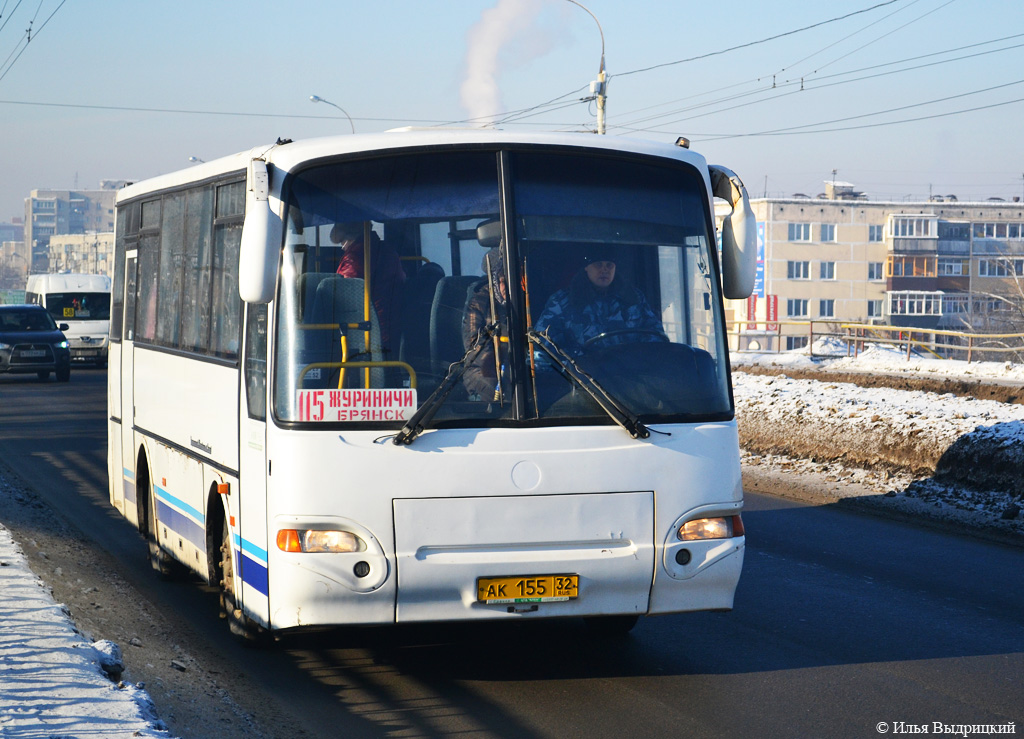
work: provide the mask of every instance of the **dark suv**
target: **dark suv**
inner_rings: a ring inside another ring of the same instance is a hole
[[[68,328],[67,324],[57,325],[44,307],[33,305],[0,305],[0,373],[36,373],[40,380],[47,380],[51,372],[55,372],[58,381],[67,382],[70,378],[70,353],[68,341],[62,332]]]

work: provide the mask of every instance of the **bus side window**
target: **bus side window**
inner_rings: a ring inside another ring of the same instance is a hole
[[[245,358],[244,362],[245,382],[249,417],[258,420],[265,420],[267,391],[266,387],[267,373],[267,304],[249,304],[247,308],[245,338]]]

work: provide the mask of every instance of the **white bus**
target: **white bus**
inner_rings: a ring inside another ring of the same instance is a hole
[[[248,635],[314,626],[581,617],[602,628],[629,629],[641,615],[731,608],[744,554],[743,501],[722,300],[751,292],[756,245],[753,215],[738,177],[680,146],[580,134],[548,135],[434,130],[345,136],[267,146],[132,185],[118,193],[109,382],[110,500],[148,538],[154,568],[187,567],[219,588],[232,631]],[[715,248],[714,196],[734,204],[722,230],[722,259]],[[593,301],[581,306],[580,287],[594,264],[606,284],[590,281]]]
[[[108,359],[111,277],[104,275],[66,273],[29,275],[26,287],[26,302],[44,306],[58,324],[66,323],[69,329],[64,332],[70,345],[72,362],[90,363],[100,367],[106,366]]]

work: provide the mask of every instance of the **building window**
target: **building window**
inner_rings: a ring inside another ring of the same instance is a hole
[[[888,258],[888,276],[899,277],[935,277],[937,258],[930,256],[926,257],[894,256]]]
[[[835,299],[819,299],[819,318],[834,318],[835,316],[834,307]]]
[[[821,224],[821,235],[820,242],[836,242],[836,228],[835,224]]]
[[[788,223],[788,240],[792,242],[800,241],[807,242],[811,240],[809,223]]]
[[[989,314],[1012,309],[1013,305],[1004,299],[994,297],[973,301],[973,309],[975,314],[982,315]]]
[[[937,272],[938,276],[966,276],[970,274],[969,264],[969,260],[965,259],[939,258]]]
[[[883,300],[867,300],[867,318],[878,318],[882,317]]]
[[[962,315],[968,313],[969,304],[967,295],[944,295],[942,299],[942,306],[941,310],[943,315]]]
[[[884,225],[869,225],[868,242],[883,242]]]
[[[942,293],[905,292],[892,292],[888,294],[889,302],[889,316],[936,316],[941,315],[941,307]]]
[[[1024,276],[1024,259],[994,258],[987,259],[979,259],[978,266],[978,275],[984,277],[1007,277]]]
[[[808,336],[786,336],[786,349],[789,351],[806,348],[808,344]]]
[[[983,239],[1015,239],[1024,238],[1024,225],[1012,223],[975,223],[971,225],[974,238]]]
[[[787,261],[787,278],[797,280],[809,280],[809,261]]]
[[[892,216],[891,222],[892,228],[891,236],[899,238],[927,238],[936,236],[936,220],[927,217],[911,216]]]
[[[808,315],[808,299],[787,299],[787,315],[791,318],[806,318]]]
[[[820,280],[835,280],[835,262],[823,262],[820,263]]]
[[[883,264],[882,262],[868,262],[868,280],[873,281],[879,281],[884,279]]]

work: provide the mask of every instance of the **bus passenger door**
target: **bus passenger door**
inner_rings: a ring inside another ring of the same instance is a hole
[[[126,252],[125,276],[124,321],[119,368],[120,386],[121,421],[120,458],[121,478],[124,492],[123,511],[126,518],[138,525],[138,514],[134,444],[134,358],[135,316],[137,281],[137,249],[132,249]]]
[[[242,387],[243,396],[239,405],[239,495],[228,503],[228,515],[238,517],[232,526],[234,555],[238,564],[236,575],[241,581],[239,585],[243,610],[247,616],[265,626],[269,625],[268,559],[267,484],[268,468],[266,414],[267,408],[268,304],[246,304],[246,311]]]

